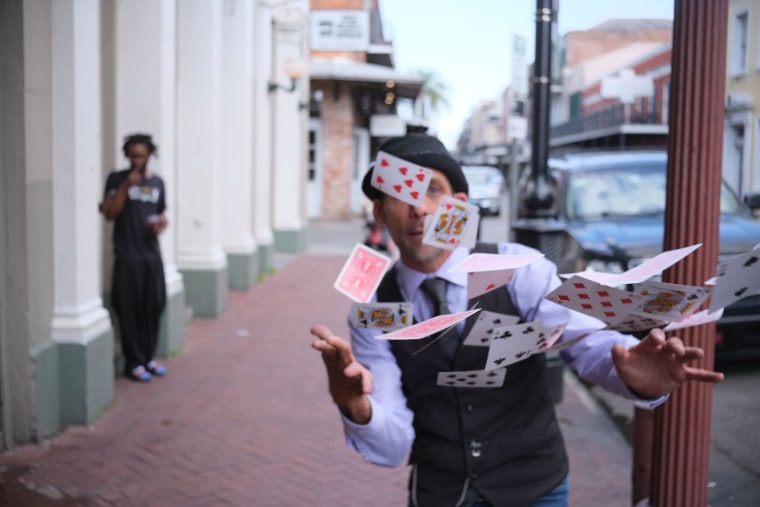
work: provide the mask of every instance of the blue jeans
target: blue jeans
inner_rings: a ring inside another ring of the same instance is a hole
[[[569,481],[567,476],[557,487],[536,501],[532,507],[567,507],[569,495]],[[468,488],[468,493],[463,507],[492,507],[489,503],[481,499],[476,499],[472,501],[469,499],[470,495],[479,496],[474,490]],[[409,507],[414,506],[410,498]]]

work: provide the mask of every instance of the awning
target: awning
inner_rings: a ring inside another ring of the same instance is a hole
[[[309,72],[311,80],[329,80],[380,85],[384,87],[388,81],[393,81],[395,85],[394,91],[397,96],[415,99],[419,94],[423,83],[421,77],[415,74],[403,73],[398,71],[394,68],[370,63],[352,61],[344,58],[327,59],[323,58],[312,58],[309,63]]]

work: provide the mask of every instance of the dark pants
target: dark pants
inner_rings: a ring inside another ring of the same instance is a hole
[[[158,259],[134,260],[117,259],[114,264],[111,300],[113,309],[118,318],[121,344],[125,362],[125,372],[129,372],[135,367],[146,364],[153,359],[157,345],[160,321],[166,302],[166,291],[162,261]]]

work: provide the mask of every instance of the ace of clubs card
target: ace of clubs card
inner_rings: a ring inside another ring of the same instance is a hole
[[[575,275],[546,296],[548,300],[574,310],[594,317],[608,323],[618,322],[637,309],[643,298],[638,295],[596,283]]]
[[[431,170],[384,152],[379,151],[374,164],[371,185],[381,191],[397,199],[416,207],[423,203],[430,181],[432,174]]]
[[[348,258],[334,284],[335,288],[356,302],[363,303],[369,302],[378,286],[386,270],[391,262],[390,258],[361,244],[357,244]]]
[[[360,328],[381,330],[388,331],[402,328],[408,326],[412,323],[413,315],[413,304],[408,302],[397,302],[395,303],[355,303],[352,307],[350,315],[350,319],[351,323]]]
[[[479,219],[479,210],[477,206],[462,201],[449,196],[444,196],[441,201],[432,219],[426,226],[423,238],[423,243],[441,248],[454,249],[460,246],[471,247],[475,244]]]

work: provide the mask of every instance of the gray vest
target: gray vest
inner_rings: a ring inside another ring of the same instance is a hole
[[[417,350],[429,344],[433,337],[412,341],[391,341],[391,348],[402,373],[402,385],[408,405],[415,415],[414,424],[416,435],[409,461],[414,467],[410,484],[410,495],[422,506],[442,506],[455,505],[466,487],[474,488],[494,506],[528,506],[557,486],[568,474],[568,462],[549,389],[544,354],[538,354],[508,367],[505,383],[501,388],[453,388],[436,386],[437,373],[441,371],[483,369],[488,351],[487,347],[462,346],[461,342],[476,320],[470,318],[461,337],[451,331],[416,355]],[[470,308],[477,300],[480,309],[517,316],[507,289],[497,289],[469,301]],[[377,290],[378,302],[402,301],[394,267],[385,276]],[[479,244],[472,251],[496,253],[496,245]],[[445,346],[446,340],[457,340],[457,347]]]

